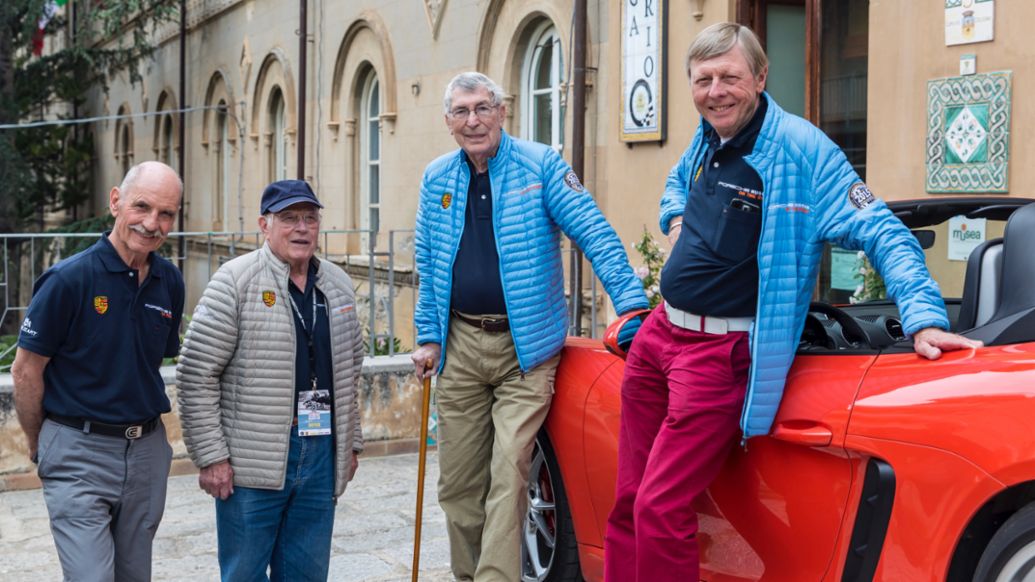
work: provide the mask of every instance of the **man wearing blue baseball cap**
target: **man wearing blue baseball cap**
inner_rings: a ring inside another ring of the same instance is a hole
[[[177,369],[180,415],[185,443],[194,463],[200,468],[199,486],[216,499],[218,554],[222,580],[327,580],[335,504],[355,472],[363,445],[356,391],[364,353],[352,282],[339,266],[315,256],[322,205],[306,181],[288,180],[271,183],[262,194],[259,225],[267,240],[263,247],[226,263],[214,275],[197,306],[186,334]]]

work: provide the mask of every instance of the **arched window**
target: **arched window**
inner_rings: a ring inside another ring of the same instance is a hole
[[[285,101],[280,87],[274,88],[269,101],[269,118],[268,122],[269,132],[269,165],[268,172],[269,182],[287,179],[288,175],[287,164],[287,137],[285,129]]]
[[[131,112],[126,104],[117,109],[119,118],[116,123],[115,132],[115,158],[122,172],[121,176],[124,176],[132,166],[134,157],[133,148],[133,124],[130,116]]]
[[[229,127],[227,104],[225,100],[220,100],[216,114],[216,137],[214,154],[215,170],[214,174],[215,186],[214,222],[217,229],[224,230],[228,229],[227,203],[229,192],[229,162],[230,158]]]
[[[549,145],[560,151],[563,147],[564,132],[563,75],[562,54],[560,40],[555,26],[549,21],[545,21],[534,27],[530,37],[522,68],[522,91],[523,98],[522,133],[528,139]]]
[[[360,227],[374,234],[378,233],[380,218],[380,121],[381,107],[379,82],[375,71],[371,68],[360,87],[360,108],[361,116],[359,128],[360,158]]]
[[[172,114],[166,114],[161,117],[159,143],[158,160],[170,166],[174,166],[175,161],[174,130],[173,118]]]

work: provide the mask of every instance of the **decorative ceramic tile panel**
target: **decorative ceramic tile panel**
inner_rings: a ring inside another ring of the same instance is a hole
[[[978,192],[1003,193],[1008,191],[1008,177],[1011,71],[998,72],[932,80],[928,82],[928,130],[926,147],[927,191],[932,193],[951,192]]]

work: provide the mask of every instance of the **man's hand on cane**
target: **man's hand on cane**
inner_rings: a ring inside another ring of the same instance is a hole
[[[411,359],[415,366],[415,373],[419,381],[423,380],[425,375],[432,376],[436,375],[439,367],[441,352],[441,345],[437,343],[427,343],[420,346],[411,355]]]

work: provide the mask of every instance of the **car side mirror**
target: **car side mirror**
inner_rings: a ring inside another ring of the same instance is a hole
[[[923,229],[921,230],[912,230],[911,232],[918,241],[922,249],[926,250],[931,248],[934,246],[936,235],[935,231]]]
[[[632,310],[624,314],[609,325],[605,331],[603,338],[604,347],[611,353],[625,360],[627,355],[626,351],[621,348],[618,343],[619,332],[624,325],[631,319],[637,317],[644,321],[651,312],[649,309]]]

